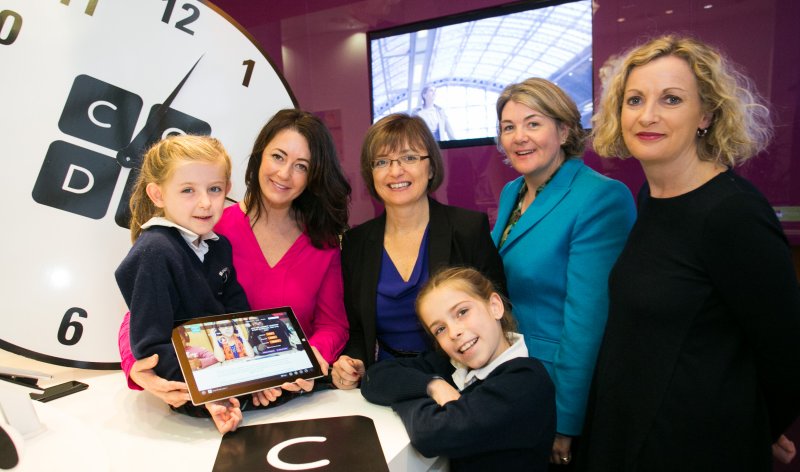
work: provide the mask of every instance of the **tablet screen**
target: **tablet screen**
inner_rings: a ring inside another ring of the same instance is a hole
[[[197,318],[173,329],[172,340],[193,404],[198,405],[212,401],[250,393],[294,381],[300,378],[309,379],[323,376],[320,367],[290,307],[279,308]]]

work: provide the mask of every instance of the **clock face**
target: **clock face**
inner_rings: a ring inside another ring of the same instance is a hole
[[[0,348],[57,364],[109,369],[118,364],[117,331],[126,307],[115,282],[113,272],[132,246],[126,225],[128,192],[135,177],[143,148],[164,136],[176,133],[211,134],[223,142],[233,162],[233,188],[230,197],[239,200],[245,191],[243,177],[252,144],[262,126],[278,109],[294,107],[294,100],[283,79],[247,33],[206,1],[180,0],[4,0],[0,6],[0,98],[0,160],[4,169],[4,221],[0,235],[4,273],[0,287],[3,304],[0,326]]]

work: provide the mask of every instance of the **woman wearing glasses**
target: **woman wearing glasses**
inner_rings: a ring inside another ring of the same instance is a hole
[[[357,387],[366,367],[377,361],[394,357],[413,356],[432,347],[424,329],[418,323],[414,310],[416,295],[430,274],[443,267],[459,265],[475,267],[505,291],[505,278],[501,261],[490,237],[488,219],[484,214],[440,204],[428,196],[442,183],[444,170],[439,149],[429,129],[422,118],[405,114],[392,114],[378,121],[367,132],[361,151],[361,171],[368,190],[386,207],[383,214],[345,233],[342,243],[342,263],[345,305],[350,326],[350,337],[342,356],[333,364],[333,381],[337,388],[348,389]]]

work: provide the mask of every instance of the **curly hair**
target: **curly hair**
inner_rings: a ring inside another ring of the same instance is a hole
[[[179,163],[185,162],[219,163],[224,165],[226,181],[230,182],[231,172],[231,161],[226,151],[218,139],[207,136],[185,135],[176,135],[168,137],[153,144],[144,155],[142,165],[131,195],[129,205],[131,213],[130,226],[132,242],[135,242],[142,232],[142,225],[155,216],[163,216],[164,211],[156,206],[146,193],[147,185],[151,183],[161,185],[171,177]]]
[[[284,109],[277,112],[264,126],[255,140],[245,173],[246,188],[244,202],[248,212],[253,212],[252,221],[253,226],[267,212],[260,185],[259,172],[262,163],[264,150],[279,132],[288,129],[294,130],[306,139],[311,155],[306,189],[291,203],[294,216],[298,224],[308,235],[315,248],[338,247],[340,235],[348,229],[349,205],[351,188],[342,170],[331,134],[322,121],[310,113],[296,109]]]
[[[587,135],[581,124],[581,116],[575,103],[561,88],[546,79],[538,78],[529,78],[522,82],[508,85],[501,93],[497,99],[496,106],[498,125],[497,134],[498,149],[503,153],[505,152],[500,145],[500,124],[503,110],[510,100],[540,112],[566,127],[568,134],[565,142],[561,147],[567,158],[581,156],[585,148],[585,143]]]
[[[432,177],[428,182],[427,192],[432,193],[440,186],[444,178],[444,166],[439,147],[433,135],[424,120],[418,116],[412,116],[405,113],[395,113],[383,117],[369,128],[365,136],[360,157],[361,174],[366,186],[373,198],[381,200],[375,189],[373,173],[371,163],[378,155],[401,150],[405,146],[424,149],[429,158]]]
[[[711,123],[705,136],[697,139],[697,151],[699,159],[733,167],[747,160],[765,149],[772,137],[773,131],[769,110],[749,79],[743,75],[716,49],[694,38],[671,35],[665,35],[633,48],[621,58],[605,84],[597,112],[593,117],[593,148],[600,156],[625,158],[631,155],[623,139],[620,121],[626,82],[633,68],[647,64],[661,57],[674,56],[685,60],[696,78],[703,111],[711,115]]]

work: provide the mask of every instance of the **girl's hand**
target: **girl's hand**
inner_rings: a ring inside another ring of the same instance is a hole
[[[566,465],[570,463],[572,459],[571,450],[571,437],[558,434],[556,434],[552,450],[550,461],[552,464]]]
[[[295,393],[300,392],[312,392],[314,385],[314,380],[299,379],[294,382],[288,382],[281,385],[281,389],[291,392]]]
[[[332,380],[335,387],[345,390],[356,388],[360,380],[363,376],[365,372],[365,366],[362,360],[352,358],[343,354],[333,365]]]
[[[275,401],[281,396],[282,392],[281,388],[276,387],[252,393],[253,402],[255,406],[266,406],[270,403]]]
[[[226,400],[215,402],[210,402],[205,405],[210,414],[215,425],[220,433],[224,434],[231,431],[235,431],[242,420],[243,416],[238,399],[234,397]]]
[[[436,378],[428,383],[427,389],[427,393],[439,406],[443,406],[447,403],[453,401],[458,400],[461,396],[459,391],[443,379],[439,378]]]
[[[184,382],[173,381],[169,381],[156,375],[153,369],[158,364],[158,354],[153,354],[152,356],[138,360],[133,364],[130,373],[130,378],[145,390],[156,396],[166,403],[177,408],[189,401],[190,397],[188,393],[188,388]]]

